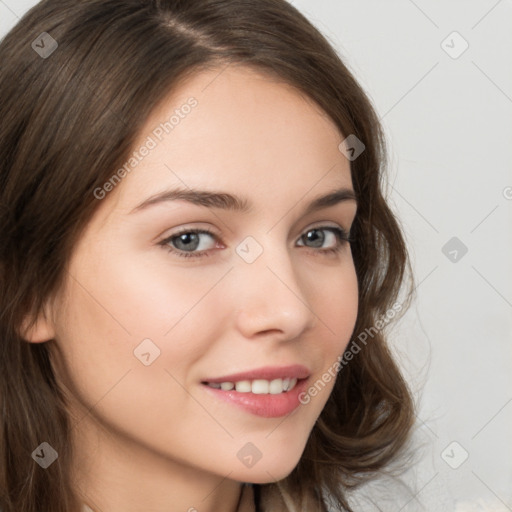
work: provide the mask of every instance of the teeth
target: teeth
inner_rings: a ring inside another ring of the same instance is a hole
[[[294,388],[297,382],[297,378],[279,378],[271,381],[263,379],[257,379],[252,381],[246,380],[237,382],[207,383],[207,385],[216,389],[220,389],[225,391],[229,391],[235,389],[237,392],[246,393],[252,392],[254,394],[279,394],[284,392],[288,392]]]
[[[272,394],[278,394],[282,392],[283,392],[283,380],[281,379],[275,379],[270,382],[269,387],[269,393]]]
[[[235,383],[235,390],[238,392],[251,392],[251,382],[249,381],[240,381]]]
[[[269,381],[265,380],[254,380],[252,383],[251,389],[252,393],[257,394],[268,394],[269,392]]]

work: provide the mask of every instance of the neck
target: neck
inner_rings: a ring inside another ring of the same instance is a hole
[[[248,485],[242,486],[239,498],[236,509],[236,512],[257,512],[255,508],[254,493],[252,486]],[[83,502],[83,507],[81,512],[97,512],[88,504]],[[197,512],[196,508],[189,508],[187,512]]]

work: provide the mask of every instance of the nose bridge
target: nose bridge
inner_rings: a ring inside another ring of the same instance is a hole
[[[285,243],[275,241],[279,237],[275,234],[261,237],[257,240],[253,237],[247,237],[237,246],[236,251],[239,257],[237,262],[236,277],[238,283],[239,297],[237,310],[239,327],[247,337],[262,331],[275,330],[281,331],[284,338],[289,339],[299,336],[302,331],[311,326],[314,316],[310,306],[307,294],[303,288],[297,269],[293,265],[293,261]]]

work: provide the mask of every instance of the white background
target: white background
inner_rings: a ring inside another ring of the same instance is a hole
[[[389,198],[403,225],[413,261],[418,297],[406,316],[391,330],[393,347],[417,396],[418,413],[416,462],[403,477],[409,491],[386,482],[362,489],[354,499],[358,511],[406,512],[419,511],[512,511],[512,169],[512,1],[503,0],[458,1],[396,0],[295,0],[291,1],[329,38],[370,96],[384,124],[390,146]],[[4,35],[35,2],[26,0],[0,0],[0,36]],[[455,236],[469,249],[464,256],[458,247],[441,248]],[[467,42],[467,50],[458,55]]]

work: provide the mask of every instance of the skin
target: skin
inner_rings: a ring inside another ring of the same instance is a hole
[[[341,227],[348,232],[356,214],[356,201],[347,200],[305,216],[303,211],[312,199],[341,187],[352,189],[349,162],[337,148],[344,137],[320,108],[288,85],[245,67],[231,65],[219,74],[220,69],[200,72],[185,80],[153,111],[133,148],[139,148],[154,129],[193,95],[199,103],[102,201],[73,251],[64,288],[53,298],[26,337],[29,342],[50,342],[56,374],[70,397],[75,459],[74,480],[84,500],[95,510],[114,512],[236,511],[242,482],[268,483],[286,477],[298,463],[310,433],[332,390],[334,379],[310,401],[285,418],[262,418],[209,396],[200,380],[270,365],[304,364],[311,372],[311,384],[321,378],[347,346],[355,324],[357,312],[357,282],[350,246],[326,230],[320,249],[303,236],[315,226]],[[130,213],[140,202],[175,185],[227,192],[248,198],[254,206],[246,213],[194,205],[184,201],[167,201]],[[202,234],[200,250],[209,254],[201,258],[186,258],[170,253],[167,248],[183,249],[183,245],[158,244],[183,228],[210,228],[218,239]],[[249,235],[263,248],[263,253],[249,265],[234,250]],[[134,355],[134,349],[148,337],[160,349],[160,355],[147,367]],[[249,441],[263,454],[250,469],[240,462],[236,453]],[[338,245],[342,246],[337,254],[322,254],[320,250]],[[239,510],[251,511],[250,498]]]

